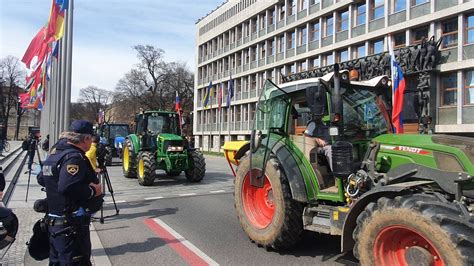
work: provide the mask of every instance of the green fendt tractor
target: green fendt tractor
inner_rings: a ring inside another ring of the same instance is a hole
[[[202,180],[205,174],[205,160],[203,155],[200,151],[190,147],[186,139],[181,136],[179,124],[179,115],[173,112],[155,111],[140,112],[136,117],[135,122],[136,126],[135,133],[126,137],[123,152],[123,170],[124,176],[128,178],[137,177],[140,185],[149,186],[153,184],[156,176],[155,171],[159,169],[165,170],[168,176],[179,176],[183,170],[187,179],[191,182],[198,182]]]
[[[250,142],[227,142],[224,147],[229,162],[238,165],[235,182],[235,207],[241,226],[250,239],[259,246],[271,249],[279,250],[291,247],[299,240],[304,230],[341,236],[341,251],[352,251],[363,265],[465,265],[474,263],[474,221],[473,217],[474,201],[474,140],[470,138],[444,135],[391,134],[391,125],[385,102],[390,96],[390,80],[385,76],[362,82],[349,80],[347,71],[336,71],[322,77],[289,82],[278,86],[267,79],[260,96]],[[325,131],[330,141],[332,155],[329,159],[316,140]],[[329,163],[332,159],[332,171]]]
[[[109,123],[104,123],[98,127],[97,132],[100,137],[101,144],[105,145],[106,152],[105,157],[105,165],[108,166],[112,165],[112,160],[115,156],[121,158],[123,149],[123,144],[125,137],[130,133],[129,124]]]

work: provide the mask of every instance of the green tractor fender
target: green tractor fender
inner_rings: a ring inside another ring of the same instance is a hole
[[[270,147],[272,147],[272,153],[275,154],[282,167],[281,168],[284,172],[289,182],[292,195],[293,199],[299,202],[303,202],[304,203],[308,202],[306,187],[302,174],[300,170],[297,162],[292,155],[291,151],[281,141],[277,141],[271,138],[269,144]],[[250,142],[241,147],[235,154],[234,159],[238,160],[244,156],[250,149]]]
[[[140,143],[139,138],[136,134],[132,134],[128,136],[127,135],[126,139],[130,139],[130,140],[132,144],[134,153],[137,154],[138,154],[138,153],[140,149]]]
[[[356,226],[356,222],[359,215],[365,208],[368,204],[372,202],[376,202],[379,198],[384,197],[395,197],[395,196],[403,193],[404,191],[414,187],[423,185],[433,183],[433,181],[425,180],[420,180],[418,181],[414,181],[384,186],[369,191],[364,194],[358,199],[353,204],[350,208],[348,213],[344,221],[341,238],[341,252],[344,252],[352,250],[355,244],[353,237],[353,232]]]

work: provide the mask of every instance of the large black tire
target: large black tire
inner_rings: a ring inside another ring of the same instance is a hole
[[[111,166],[112,164],[113,153],[113,149],[111,147],[107,146],[106,148],[105,163],[106,166]]]
[[[137,158],[133,148],[133,145],[130,139],[126,139],[124,145],[124,151],[122,154],[122,165],[123,173],[126,178],[136,178],[137,176]]]
[[[152,153],[147,151],[144,151],[139,153],[138,158],[138,163],[137,176],[139,184],[143,186],[149,186],[153,185],[156,175],[155,170],[156,172],[156,161]]]
[[[166,171],[166,173],[167,175],[172,177],[179,176],[181,173],[181,171]]]
[[[417,258],[414,262],[419,265],[430,265],[442,260],[445,265],[474,265],[474,222],[472,218],[467,217],[457,205],[440,199],[433,195],[419,193],[405,196],[398,196],[393,199],[382,197],[377,202],[368,204],[364,211],[357,217],[357,225],[353,233],[353,237],[356,243],[353,253],[360,261],[361,265],[381,265],[388,262],[394,265],[408,265],[410,261],[404,261],[406,257],[410,259]],[[407,254],[418,255],[413,257],[406,256]]]
[[[236,175],[234,196],[235,202],[235,206],[240,223],[244,231],[252,241],[268,250],[284,250],[292,247],[301,239],[303,230],[303,223],[302,219],[303,209],[303,204],[293,200],[288,180],[276,157],[271,156],[267,163],[265,175],[268,181],[264,183],[264,188],[256,188],[250,185],[250,159],[246,155],[241,161]],[[266,196],[263,201],[264,205],[256,200],[257,197],[249,197],[251,190],[256,191],[255,195],[266,192],[264,195],[273,195],[270,197]],[[273,210],[273,215],[260,215],[267,212],[268,208]]]
[[[185,175],[188,181],[193,182],[200,182],[203,178],[205,176],[206,166],[205,159],[203,155],[200,151],[194,150],[189,153],[188,161],[189,165],[189,169],[185,171]]]

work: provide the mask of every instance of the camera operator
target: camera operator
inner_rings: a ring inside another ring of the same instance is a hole
[[[38,138],[32,133],[30,133],[27,139],[23,141],[22,146],[22,148],[23,150],[27,150],[28,160],[28,170],[32,170],[31,169],[34,159],[34,157],[36,150],[38,142]]]
[[[97,148],[99,141],[99,137],[96,135],[95,134],[92,138],[92,142],[91,146],[87,152],[85,154],[86,156],[89,160],[91,164],[91,165],[95,172],[100,172],[100,168],[98,168],[97,161]]]
[[[85,153],[91,147],[93,131],[92,125],[89,121],[77,120],[70,125],[70,131],[61,133],[60,139],[52,150],[50,155],[44,163],[42,172],[38,176],[38,183],[46,188],[48,208],[48,215],[47,220],[49,236],[50,251],[49,255],[50,265],[91,265],[90,259],[91,253],[90,233],[89,229],[91,213],[98,211],[102,205],[102,192],[95,173]]]

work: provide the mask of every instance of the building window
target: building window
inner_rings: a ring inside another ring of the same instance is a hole
[[[332,53],[328,54],[325,57],[325,64],[326,66],[334,64],[334,57]]]
[[[305,27],[303,28],[301,28],[298,30],[299,34],[299,46],[304,45],[307,43],[307,28]]]
[[[356,58],[359,58],[367,56],[366,49],[366,48],[365,44],[361,44],[363,45],[357,46],[356,51]]]
[[[425,27],[423,27],[415,29],[412,30],[411,43],[414,44],[418,44],[422,42],[423,38],[427,39],[426,38],[428,37],[429,29],[427,26]]]
[[[320,26],[319,22],[316,22],[311,24],[311,37],[310,35],[311,41],[315,41],[319,40],[319,36]]]
[[[286,7],[284,4],[279,6],[280,14],[279,21],[284,20],[285,16],[285,11]]]
[[[337,61],[338,63],[348,61],[348,50],[342,50],[337,53]]]
[[[285,41],[283,34],[281,37],[280,35],[279,42],[279,50],[278,48],[279,53],[283,53],[285,48],[284,43],[285,43],[284,39]]]
[[[326,37],[334,35],[333,34],[333,22],[334,24],[333,18],[334,17],[330,16],[328,17],[327,17],[325,21],[326,25],[326,30],[325,35]]]
[[[260,27],[261,30],[265,29],[265,26],[266,16],[267,15],[263,14],[259,17]]]
[[[466,72],[465,73],[465,80],[464,82],[466,99],[465,97],[465,104],[469,104],[470,105],[474,104],[474,70],[470,70]]]
[[[337,30],[340,31],[344,31],[348,29],[348,12],[347,10],[338,13],[337,23]]]
[[[445,106],[456,105],[457,103],[457,73],[456,72],[443,75],[441,77],[441,106]]]
[[[263,42],[260,46],[260,58],[262,59],[266,57],[266,48],[264,43]]]
[[[292,74],[296,73],[296,68],[294,63],[288,66],[287,67],[287,74]]]
[[[258,20],[256,19],[252,19],[250,23],[251,25],[251,33],[255,33],[257,32],[257,28]]]
[[[314,68],[312,69],[320,67],[320,62],[319,57],[315,57],[315,58],[310,59],[310,64],[311,68]]]
[[[288,16],[291,16],[295,14],[296,10],[296,0],[289,0],[288,12]]]
[[[429,0],[409,0],[411,1],[411,5],[414,6],[423,4],[429,2]]]
[[[274,11],[273,9],[269,11],[269,14],[268,21],[270,25],[274,25],[275,23],[275,9]]]
[[[384,17],[384,0],[370,0],[371,19],[371,20],[375,20]]]
[[[308,0],[300,0],[300,11],[305,10],[308,8]]]
[[[443,39],[442,42],[442,48],[452,47],[457,45],[458,35],[458,27],[457,18],[455,18],[450,20],[442,22],[441,25],[442,35],[441,35]]]
[[[465,40],[466,38],[466,44],[470,44],[474,43],[474,14],[472,15],[467,16],[466,21],[466,26],[465,24],[466,30]]]
[[[382,38],[381,40],[373,41],[370,48],[370,53],[371,55],[381,53],[383,52],[384,43]]]
[[[273,40],[271,40],[268,42],[269,46],[270,53],[272,53],[269,55],[274,55],[275,53],[275,40],[271,39]]]
[[[405,10],[406,10],[406,0],[394,0],[393,13],[399,12]]]
[[[288,33],[287,34],[288,40],[287,45],[287,49],[290,49],[295,48],[295,32],[293,31]]]
[[[406,45],[406,33],[404,32],[400,32],[402,33],[395,34],[393,37],[393,46],[394,48],[398,48],[405,47]]]
[[[309,4],[311,5],[320,4],[320,0],[309,0]]]
[[[356,13],[356,26],[365,24],[366,22],[366,4],[360,4],[357,6]]]

